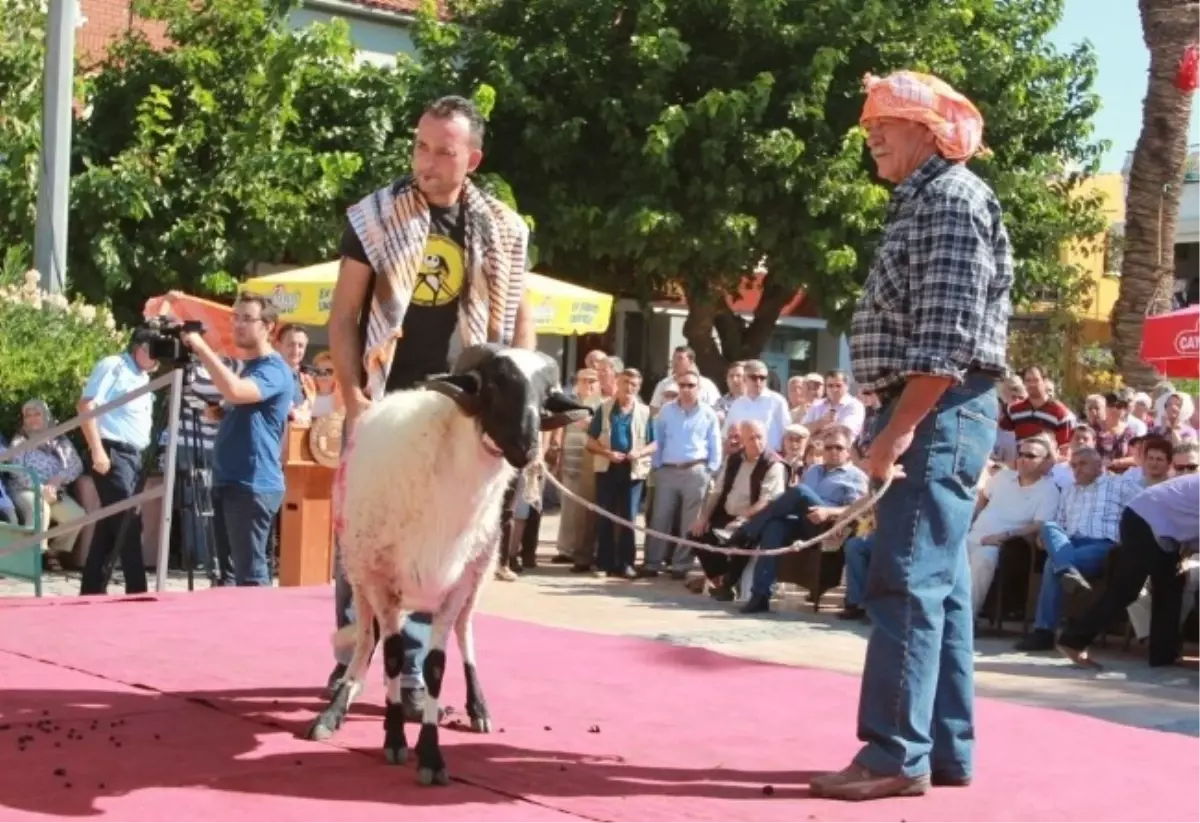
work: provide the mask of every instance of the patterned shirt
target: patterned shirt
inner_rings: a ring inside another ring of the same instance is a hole
[[[809,488],[829,506],[849,506],[865,495],[868,487],[868,479],[863,471],[850,462],[838,468],[828,468],[819,463],[805,470],[801,483]]]
[[[1057,523],[1070,537],[1082,537],[1117,541],[1119,534],[1119,522],[1125,506],[1142,488],[1139,483],[1130,481],[1121,475],[1104,474],[1087,486],[1071,485],[1063,490],[1056,518]]]
[[[53,479],[58,479],[58,488],[63,488],[74,482],[82,473],[83,465],[79,454],[66,436],[59,436],[14,458],[8,462],[21,465],[35,472],[38,480],[44,484]],[[13,492],[31,489],[31,477],[25,473],[13,473],[5,478]],[[26,437],[19,434],[11,441],[14,447],[25,441]]]
[[[850,344],[854,375],[860,389],[875,390],[896,386],[913,374],[944,376],[960,381],[968,369],[977,368],[1005,375],[1007,334],[1013,278],[1012,253],[999,202],[990,188],[963,164],[955,164],[935,155],[895,189],[888,207],[883,235],[867,281],[852,320]]]
[[[1075,424],[1075,419],[1067,406],[1057,400],[1051,399],[1036,406],[1026,397],[1009,405],[1000,421],[1000,428],[1013,432],[1018,442],[1044,432],[1048,433],[1054,437],[1058,445],[1065,445],[1070,442]]]

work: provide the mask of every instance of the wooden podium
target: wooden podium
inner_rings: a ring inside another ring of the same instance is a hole
[[[285,440],[284,465],[286,489],[280,515],[280,552],[278,577],[280,586],[297,586],[327,584],[333,579],[334,559],[332,496],[335,470],[315,461],[309,443],[309,427],[289,424]]]

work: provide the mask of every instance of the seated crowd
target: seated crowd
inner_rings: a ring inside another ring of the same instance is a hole
[[[689,537],[701,543],[769,550],[820,537],[825,550],[844,549],[846,596],[841,618],[860,619],[875,528],[868,513],[833,535],[828,530],[869,488],[863,466],[877,404],[873,396],[852,394],[843,372],[791,378],[784,395],[769,388],[770,373],[762,361],[735,362],[727,373],[728,394],[720,396],[699,373],[691,349],[676,350],[671,373],[654,388],[649,405],[640,399],[642,375],[634,369],[611,369],[609,357],[594,351],[575,386],[579,398],[595,398],[598,413],[578,431],[564,433],[559,466],[569,488],[623,519],[634,520],[645,496],[647,526],[656,532]],[[1054,396],[1054,386],[1036,366],[1002,384],[999,432],[991,465],[983,477],[967,544],[975,611],[979,614],[993,586],[1003,551],[1022,543],[1040,576],[1030,616],[1033,629],[1016,647],[1024,651],[1053,650],[1071,593],[1092,588],[1117,567],[1126,514],[1148,504],[1139,497],[1157,485],[1195,476],[1199,449],[1192,398],[1166,384],[1151,395],[1126,391],[1086,397],[1080,417]],[[637,566],[634,532],[565,500],[556,561],[572,565],[572,571],[630,579],[668,574],[721,601],[742,600],[742,613],[769,612],[779,556],[748,557],[687,548],[655,536],[647,537],[643,564]],[[1175,630],[1151,628],[1152,664],[1174,661],[1180,618],[1193,608],[1152,581],[1151,588],[1174,615]],[[1096,603],[1110,614],[1093,635],[1141,594],[1151,568],[1143,561],[1125,561],[1137,579],[1110,588],[1121,603]],[[1175,549],[1176,578],[1196,538],[1163,537]],[[612,376],[607,393],[598,385],[606,365]],[[1200,513],[1195,493],[1190,508],[1193,532]],[[1151,526],[1179,533],[1174,527],[1152,521]]]

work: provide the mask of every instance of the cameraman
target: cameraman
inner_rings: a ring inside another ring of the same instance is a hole
[[[270,343],[278,317],[277,309],[269,297],[243,292],[233,307],[234,343],[242,352],[242,371],[236,375],[208,345],[198,332],[184,332],[180,340],[197,355],[224,401],[229,404],[220,421],[214,444],[213,481],[214,530],[219,557],[232,556],[237,586],[271,586],[267,548],[273,520],[281,506],[285,489],[281,457],[282,442],[293,397],[294,383],[290,368]]]
[[[148,392],[126,404],[82,424],[80,428],[90,453],[89,470],[102,506],[106,507],[127,499],[133,495],[140,481],[142,454],[150,442],[153,419],[153,392]],[[106,566],[118,536],[122,520],[128,518],[128,526],[119,550],[127,595],[147,592],[147,580],[143,557],[141,516],[136,510],[127,510],[97,521],[82,576],[81,595],[105,594],[107,590]],[[135,329],[125,354],[107,356],[95,366],[85,386],[77,407],[81,415],[146,385],[159,363],[150,355],[149,344],[156,334],[147,328]]]

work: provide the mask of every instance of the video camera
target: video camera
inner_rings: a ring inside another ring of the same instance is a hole
[[[200,321],[178,321],[168,316],[150,317],[134,329],[134,342],[147,344],[149,356],[161,363],[166,361],[182,366],[189,361],[191,351],[182,343],[181,336],[185,333],[197,333],[204,336],[207,327]]]

